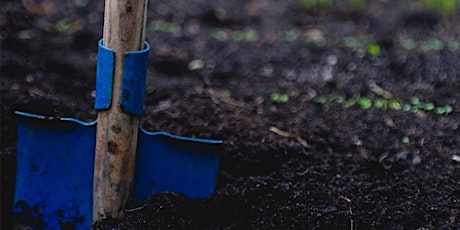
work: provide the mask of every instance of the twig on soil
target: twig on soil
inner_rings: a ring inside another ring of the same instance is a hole
[[[269,131],[273,132],[281,136],[288,138],[294,138],[305,148],[309,148],[308,142],[304,140],[299,134],[295,133],[290,133],[279,129],[273,126],[271,126],[270,128],[269,126]]]
[[[141,205],[141,206],[128,209],[123,210],[126,212],[132,212],[139,211],[145,208],[145,205]]]
[[[386,99],[390,99],[394,97],[393,96],[390,92],[385,90],[376,84],[375,83],[371,83],[369,86],[370,90],[380,96],[381,96]]]

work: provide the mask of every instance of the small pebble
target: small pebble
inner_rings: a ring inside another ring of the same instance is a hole
[[[26,82],[29,83],[33,83],[35,80],[32,74],[30,74],[26,76]]]
[[[192,60],[188,65],[188,69],[191,71],[195,70],[202,69],[205,65],[204,61],[200,60],[196,59],[198,60]]]
[[[332,65],[333,66],[337,64],[338,58],[334,55],[329,55],[326,60],[326,62],[328,65]]]
[[[460,163],[460,155],[454,154],[451,156],[451,159],[455,162]]]
[[[403,151],[400,151],[402,152],[398,152],[396,155],[396,158],[399,159],[405,160],[407,157],[407,152]]]
[[[321,71],[320,74],[322,78],[323,81],[328,82],[332,81],[334,77],[333,73],[333,69],[332,66],[324,66]]]
[[[413,156],[412,160],[411,161],[411,162],[413,165],[417,165],[417,164],[421,163],[422,160],[420,156],[417,155]]]

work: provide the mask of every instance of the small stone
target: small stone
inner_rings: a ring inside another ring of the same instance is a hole
[[[197,60],[193,60],[188,64],[188,68],[190,71],[199,70],[197,69],[202,69],[205,65],[204,61],[196,59]]]
[[[26,82],[29,83],[29,84],[34,82],[35,80],[32,74],[30,74],[26,76]]]
[[[407,152],[403,151],[400,152],[399,151],[396,155],[397,160],[398,159],[402,159],[403,160],[407,159]]]
[[[338,60],[338,58],[334,55],[329,55],[326,60],[326,62],[328,65],[332,65],[333,66],[337,64]]]
[[[358,139],[360,138],[356,136],[353,136],[351,140],[352,144],[356,146],[362,146],[363,144],[362,140]]]
[[[304,36],[307,42],[312,42],[319,46],[323,46],[326,44],[326,40],[324,34],[321,30],[315,28],[307,31]]]
[[[452,154],[451,158],[454,162],[459,163],[460,163],[460,155],[456,154]]]
[[[414,157],[413,155],[411,162],[413,165],[417,165],[417,164],[421,163],[422,160],[420,156],[416,155]]]
[[[328,66],[324,66],[321,71],[320,74],[323,81],[328,82],[332,81],[334,77],[333,73],[333,69],[331,65],[330,67],[328,64]]]

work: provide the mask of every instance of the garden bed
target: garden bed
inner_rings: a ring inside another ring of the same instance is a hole
[[[250,0],[224,1],[163,1],[152,0],[149,4],[147,40],[152,44],[144,110],[141,123],[149,130],[159,130],[181,135],[225,140],[221,157],[216,192],[205,199],[189,199],[180,194],[166,193],[153,195],[148,200],[131,204],[125,218],[97,223],[97,229],[150,229],[164,228],[181,229],[234,228],[239,229],[294,228],[317,229],[333,228],[384,229],[455,229],[460,224],[460,18],[457,14],[446,18],[424,8],[419,4],[403,4],[399,1],[367,1],[363,9],[352,9],[343,1],[329,8],[307,10],[299,6],[299,1]],[[102,35],[104,1],[43,1],[3,1],[1,9],[1,88],[2,224],[9,224],[15,169],[16,118],[13,113],[17,110],[61,117],[73,117],[87,121],[97,119],[93,109],[97,42]]]

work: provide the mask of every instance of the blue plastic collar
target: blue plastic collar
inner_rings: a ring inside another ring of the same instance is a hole
[[[128,52],[124,55],[122,82],[121,107],[124,112],[138,115],[142,114],[144,100],[146,80],[148,65],[148,57],[150,49],[150,46],[146,41],[144,50]],[[103,38],[98,43],[98,55],[96,81],[96,96],[94,108],[98,110],[102,110],[109,109],[112,101],[113,83],[115,53],[109,48],[103,46]]]

